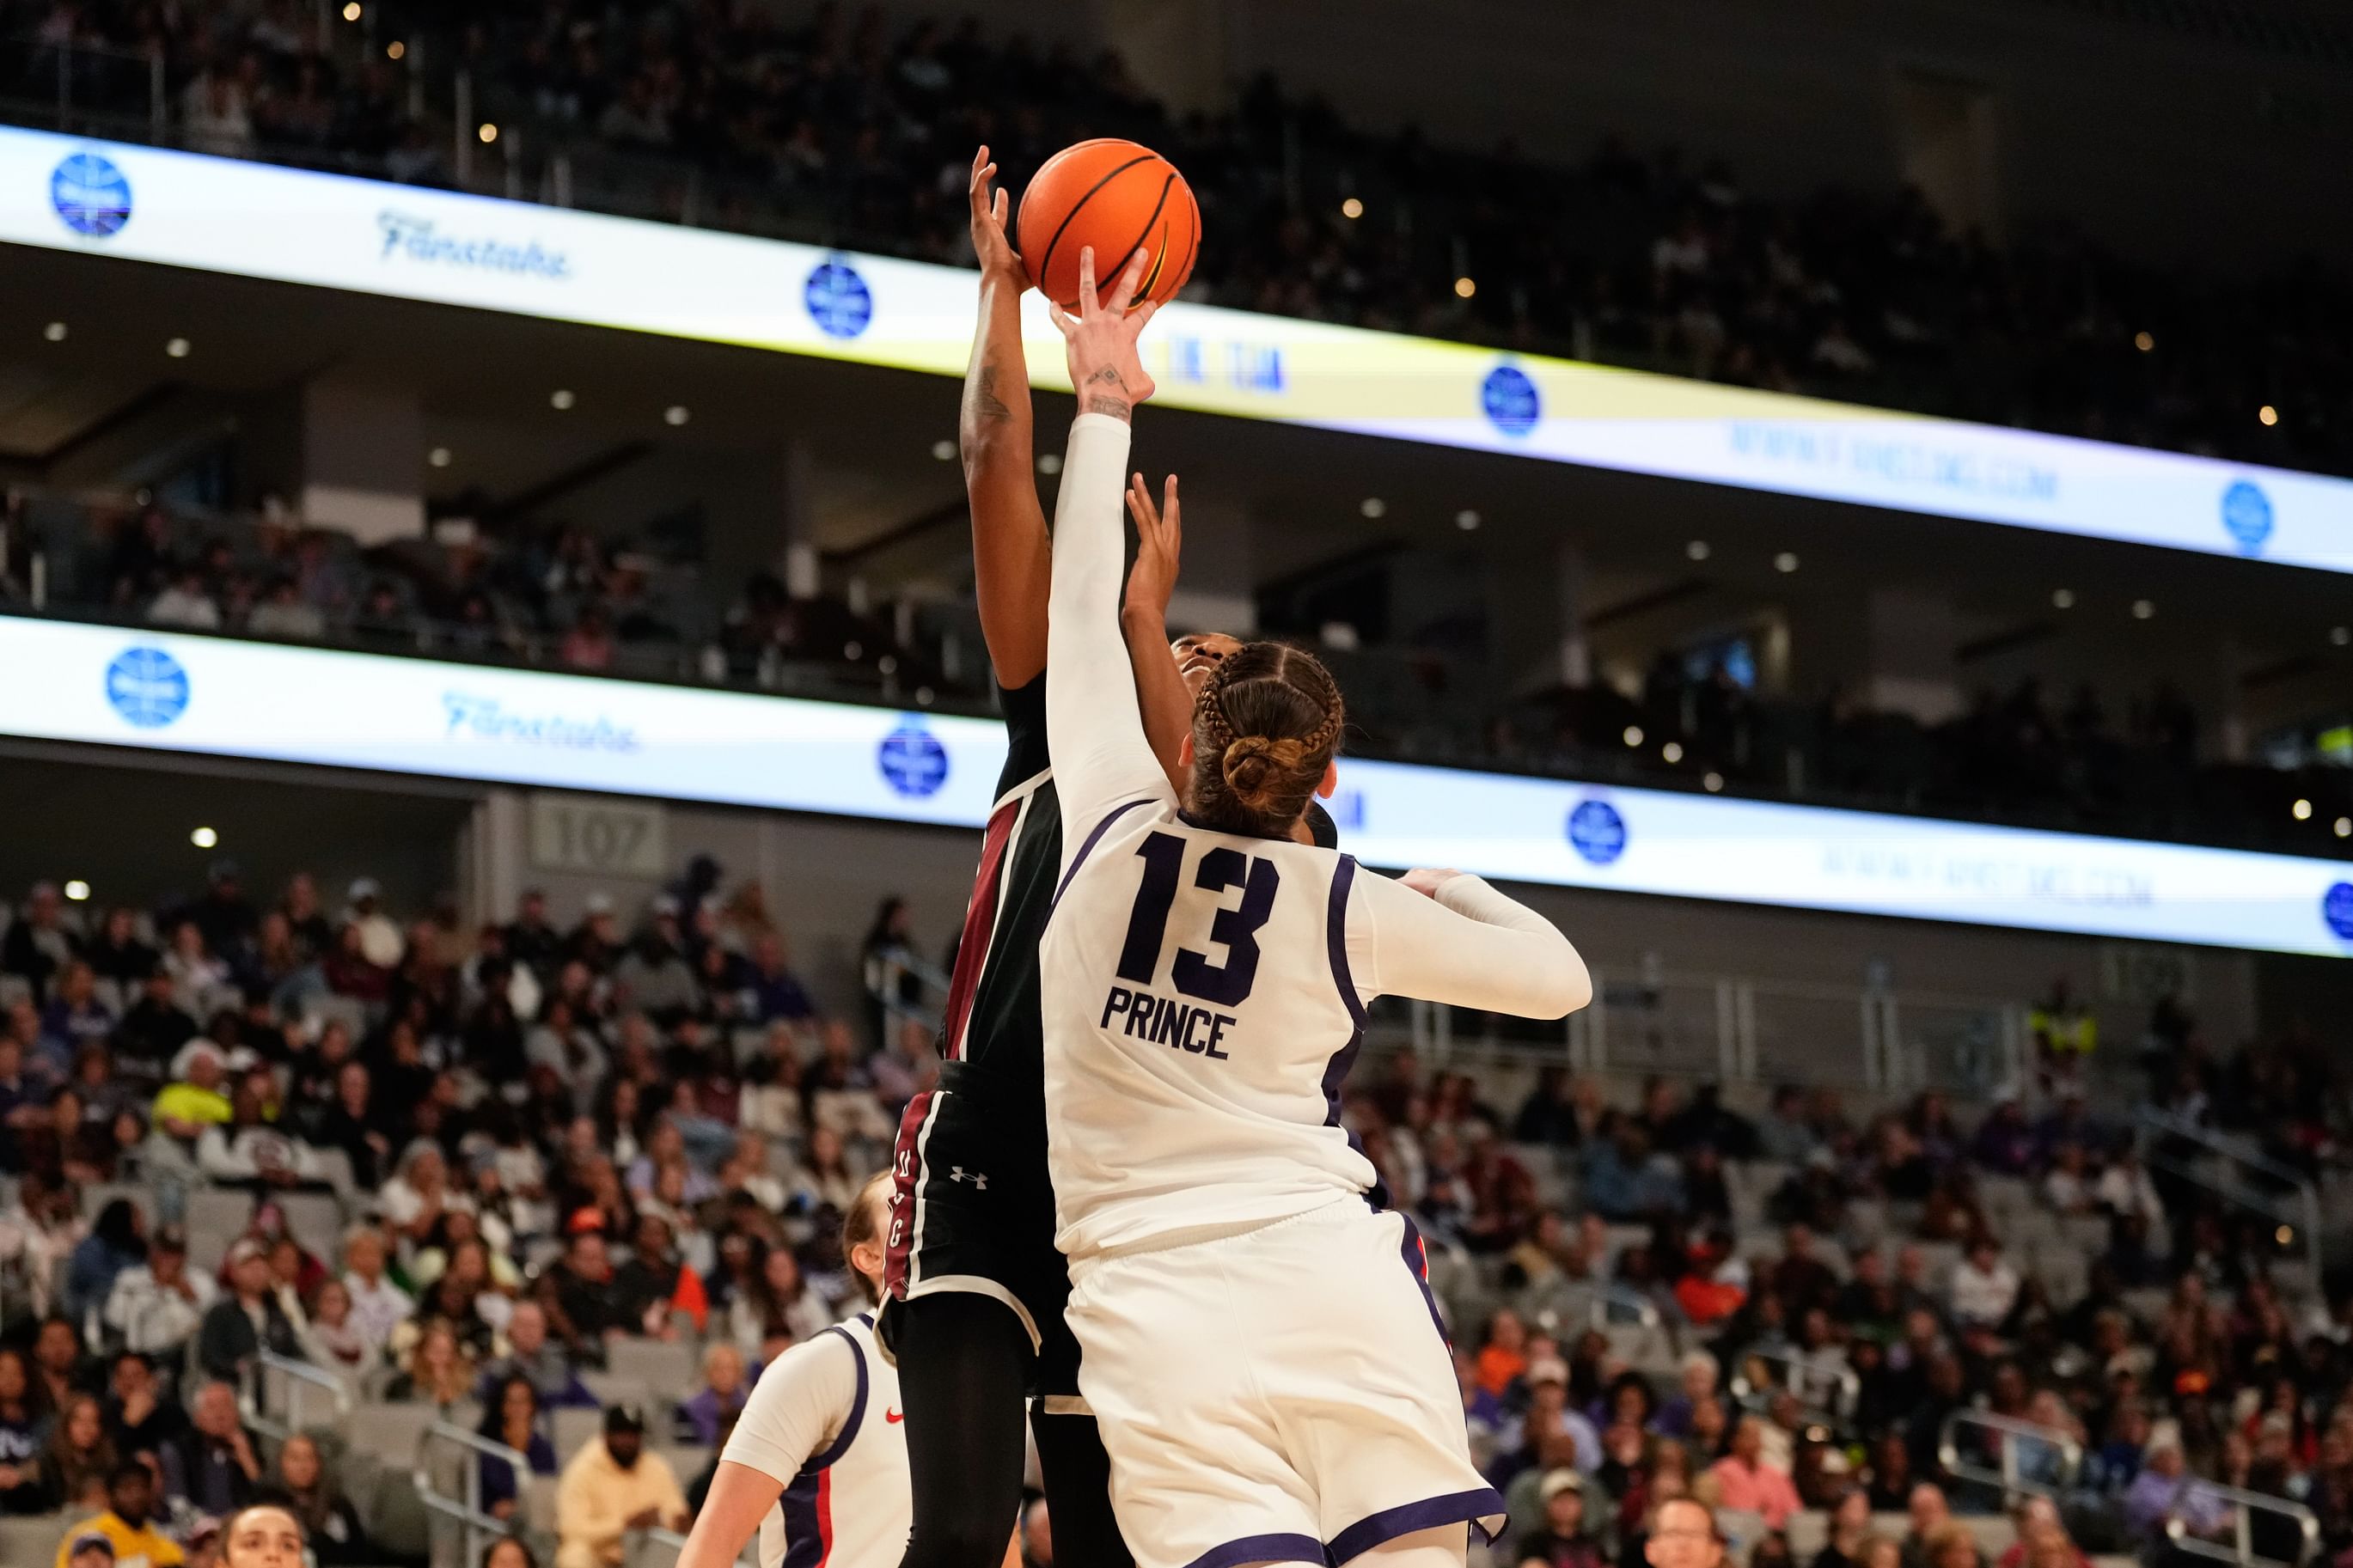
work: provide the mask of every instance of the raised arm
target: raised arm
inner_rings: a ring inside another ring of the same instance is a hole
[[[959,440],[972,522],[976,594],[984,637],[997,682],[1009,689],[1027,686],[1044,670],[1047,655],[1048,537],[1033,472],[1031,404],[1020,330],[1019,300],[1028,284],[1025,269],[1006,236],[1007,195],[988,184],[996,170],[985,144],[975,154],[968,188],[972,240],[981,269],[978,317],[959,416]]]
[[[1535,1018],[1558,1018],[1590,1002],[1593,989],[1587,966],[1571,943],[1551,923],[1475,877],[1450,871],[1416,871],[1396,880],[1359,870],[1350,889],[1347,942],[1351,973],[1378,993]]]
[[[1132,476],[1125,496],[1128,511],[1136,523],[1139,545],[1121,610],[1121,627],[1129,652],[1145,733],[1172,787],[1181,797],[1185,778],[1179,761],[1182,742],[1191,727],[1194,702],[1167,640],[1166,612],[1178,574],[1182,538],[1178,480],[1173,473],[1166,480],[1165,505],[1155,506],[1141,474]]]
[[[1053,320],[1065,335],[1071,375],[1082,409],[1072,425],[1056,508],[1049,626],[1048,735],[1065,828],[1064,855],[1073,856],[1107,809],[1130,800],[1175,798],[1145,736],[1118,614],[1124,553],[1121,512],[1133,407],[1155,390],[1137,356],[1136,337],[1153,311],[1148,303],[1131,313],[1126,307],[1142,275],[1145,253],[1138,249],[1107,300],[1097,299],[1092,249],[1082,250],[1080,310],[1075,319],[1056,306]]]

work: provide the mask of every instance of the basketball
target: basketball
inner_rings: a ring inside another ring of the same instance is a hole
[[[1131,253],[1141,246],[1148,252],[1145,271],[1133,304],[1170,300],[1184,286],[1195,263],[1200,235],[1199,207],[1183,175],[1166,159],[1133,141],[1099,138],[1076,143],[1045,162],[1021,195],[1015,240],[1032,283],[1049,299],[1073,311],[1078,304],[1081,250],[1092,247],[1095,254],[1098,286],[1106,297]]]

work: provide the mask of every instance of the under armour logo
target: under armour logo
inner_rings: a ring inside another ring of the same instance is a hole
[[[961,1184],[968,1180],[975,1185],[976,1191],[985,1191],[987,1184],[987,1178],[985,1173],[975,1172],[968,1174],[961,1164],[951,1167],[950,1181]]]

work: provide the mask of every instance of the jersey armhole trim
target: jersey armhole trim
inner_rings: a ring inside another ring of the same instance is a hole
[[[1356,867],[1354,858],[1342,854],[1335,867],[1331,886],[1327,920],[1327,950],[1333,976],[1354,1026],[1347,1040],[1327,1063],[1321,1084],[1326,1103],[1326,1127],[1343,1126],[1341,1089],[1363,1046],[1368,1017],[1353,983],[1345,949],[1347,910]]]
[[[1139,797],[1120,805],[1109,811],[1089,834],[1071,860],[1055,891],[1053,904],[1056,908],[1074,878],[1109,828],[1123,816],[1134,808],[1150,803],[1150,797]]]
[[[856,1374],[855,1393],[849,1414],[833,1443],[809,1459],[804,1468],[804,1474],[827,1469],[841,1458],[858,1436],[869,1397],[870,1375],[863,1351],[855,1338],[838,1324],[824,1332],[839,1336],[849,1348],[853,1357]]]
[[[1041,770],[1002,792],[990,806],[992,815],[1007,804],[1031,795],[1051,780],[1051,768]]]
[[[1360,1033],[1369,1022],[1366,1009],[1355,985],[1346,952],[1346,920],[1357,865],[1352,855],[1340,854],[1332,879],[1327,923],[1327,946],[1331,967],[1340,995]]]

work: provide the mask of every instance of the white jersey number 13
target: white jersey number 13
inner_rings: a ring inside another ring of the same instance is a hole
[[[1214,1006],[1234,1007],[1249,997],[1261,957],[1256,935],[1271,915],[1279,884],[1278,868],[1272,861],[1248,856],[1223,845],[1204,853],[1193,882],[1198,889],[1219,895],[1239,885],[1243,892],[1238,907],[1218,909],[1208,933],[1209,941],[1227,949],[1223,963],[1214,963],[1204,953],[1180,946],[1169,971],[1175,986],[1185,994]],[[1122,948],[1116,974],[1132,984],[1149,987],[1154,983],[1166,927],[1178,888],[1187,841],[1174,835],[1154,832],[1137,848],[1145,868]]]

